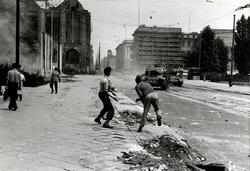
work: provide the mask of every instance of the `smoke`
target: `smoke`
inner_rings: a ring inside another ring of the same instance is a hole
[[[15,6],[16,8],[14,1],[5,0],[1,0],[0,3],[0,63],[4,64],[13,62],[15,58],[14,56],[15,52]]]
[[[20,14],[20,64],[29,72],[37,72],[39,64],[39,55],[38,28],[37,22],[38,20],[38,14],[31,16],[24,15],[27,7],[32,0],[21,1],[21,5]],[[15,56],[16,36],[15,38],[16,32],[16,1],[12,0],[0,0],[0,64],[6,64],[6,63],[10,64],[15,62]],[[26,2],[28,5],[25,7]]]

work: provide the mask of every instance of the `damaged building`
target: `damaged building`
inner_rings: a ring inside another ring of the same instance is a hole
[[[75,0],[63,0],[56,4],[48,0],[25,0],[21,2],[21,17],[23,21],[21,19],[21,28],[25,30],[24,34],[21,33],[21,42],[26,42],[34,49],[30,49],[27,53],[32,54],[32,58],[28,61],[22,59],[26,56],[21,54],[20,60],[20,64],[26,68],[31,66],[30,61],[33,61],[32,65],[40,75],[48,76],[53,68],[57,67],[62,71],[72,70],[79,73],[91,73],[93,69],[93,54],[91,42],[91,17],[89,12],[83,8],[79,1]],[[23,51],[22,46],[20,51]]]

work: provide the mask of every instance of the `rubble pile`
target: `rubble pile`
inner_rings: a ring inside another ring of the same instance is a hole
[[[190,170],[189,168],[195,169],[193,168],[197,167],[195,165],[200,163],[201,162],[205,161],[205,158],[197,151],[189,146],[186,142],[178,140],[172,135],[162,135],[161,137],[152,139],[144,140],[141,141],[141,145],[151,154],[158,157],[162,157],[162,161],[165,165],[174,170]]]
[[[130,152],[132,151],[128,152],[130,153],[122,152],[124,154],[120,157],[117,158],[122,161],[126,164],[129,164],[134,166],[130,167],[130,170],[135,170],[148,171],[167,170],[167,167],[163,164],[161,162],[161,158],[157,158],[151,155],[141,151],[140,152],[134,151],[136,152]]]
[[[146,150],[148,154],[146,154],[143,152],[135,152],[123,153],[123,157],[118,157],[125,163],[134,165],[134,167],[131,167],[131,170],[150,170],[155,171],[160,170],[164,170],[193,171],[200,171],[204,170],[196,166],[202,163],[200,162],[205,161],[205,158],[195,150],[193,149],[186,143],[176,139],[173,135],[162,135],[161,137],[145,140],[140,140],[140,145]]]
[[[140,122],[141,114],[140,112],[133,110],[124,110],[121,112],[119,112],[119,116],[120,115],[118,119],[126,123],[126,124],[131,126],[135,124],[135,123],[139,123]],[[147,121],[151,123],[154,122],[155,122],[156,118],[151,116],[151,115],[150,113],[147,117]]]

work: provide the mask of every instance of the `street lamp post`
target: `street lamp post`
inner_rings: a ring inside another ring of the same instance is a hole
[[[232,44],[232,48],[231,63],[231,75],[229,79],[229,86],[231,87],[233,84],[232,85],[233,81],[233,75],[234,61],[234,48],[235,34],[235,14],[233,17],[233,33]]]
[[[20,37],[20,0],[16,0],[16,63],[18,64],[20,63],[19,59],[20,57],[19,53],[20,49],[19,46],[20,48],[19,44],[20,40],[19,35]]]

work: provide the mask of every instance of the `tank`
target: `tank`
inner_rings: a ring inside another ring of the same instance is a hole
[[[142,76],[143,81],[145,81],[149,83],[152,87],[158,87],[164,90],[168,89],[170,85],[178,86],[182,86],[183,84],[183,80],[179,74],[179,72],[172,69],[167,69],[165,66],[161,65],[152,65],[154,66],[150,66],[146,67],[146,71],[145,72]]]

